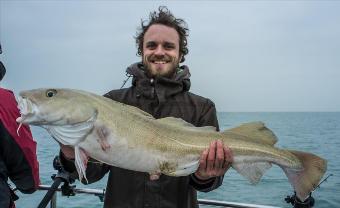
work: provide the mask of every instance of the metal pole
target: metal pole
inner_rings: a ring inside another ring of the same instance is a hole
[[[198,199],[199,204],[203,205],[218,206],[226,207],[231,208],[279,208],[279,207],[263,205],[250,204],[244,203],[232,202],[222,201],[212,200],[202,199]],[[76,193],[91,194],[99,197],[103,197],[105,193],[105,191],[104,189],[100,190],[99,189],[79,188],[75,188],[74,191]],[[50,190],[51,188],[50,186],[46,185],[40,185],[39,188],[39,190]],[[60,187],[55,190],[57,191],[61,191]],[[53,208],[57,208],[55,207],[50,207]]]
[[[51,200],[50,204],[50,208],[57,208],[57,193],[55,192]]]
[[[52,198],[56,191],[57,191],[60,184],[63,180],[63,179],[55,177],[54,182],[48,191],[45,196],[42,200],[38,206],[38,208],[46,208],[46,207]]]

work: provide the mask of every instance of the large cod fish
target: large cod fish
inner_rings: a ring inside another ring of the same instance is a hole
[[[122,168],[154,174],[164,174],[170,176],[183,176],[191,174],[197,170],[201,153],[207,148],[212,140],[221,139],[232,150],[233,156],[232,167],[252,183],[257,184],[265,172],[273,164],[277,165],[283,169],[300,200],[305,200],[322,179],[327,167],[327,161],[313,154],[291,150],[285,150],[273,147],[277,140],[275,135],[261,122],[250,123],[222,132],[216,132],[214,127],[195,127],[181,119],[171,117],[156,119],[149,114],[137,108],[114,101],[105,97],[82,91],[69,89],[36,89],[21,92],[18,106],[22,114],[16,121],[21,123],[40,126],[46,129],[54,139],[63,144],[74,146],[75,150],[75,162],[80,179],[85,176],[86,164],[86,155],[104,163]]]

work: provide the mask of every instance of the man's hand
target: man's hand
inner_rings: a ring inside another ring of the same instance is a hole
[[[230,167],[233,160],[233,157],[230,149],[226,146],[225,147],[223,143],[220,139],[215,141],[211,142],[209,148],[204,151],[201,156],[200,160],[200,164],[198,170],[194,173],[197,178],[201,180],[207,180],[211,178],[224,175],[226,172]]]
[[[64,145],[60,143],[59,142],[61,150],[61,151],[63,155],[64,155],[66,159],[70,159],[70,160],[75,158],[75,152],[73,147],[71,146]]]

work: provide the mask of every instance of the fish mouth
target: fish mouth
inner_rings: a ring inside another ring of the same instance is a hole
[[[18,106],[17,106],[21,115],[21,116],[16,119],[17,122],[20,123],[26,123],[30,122],[30,117],[31,119],[36,112],[37,112],[37,108],[36,106],[31,100],[20,96],[18,99]]]

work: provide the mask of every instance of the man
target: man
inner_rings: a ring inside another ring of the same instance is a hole
[[[151,13],[149,22],[145,25],[143,21],[136,39],[138,54],[142,56],[142,62],[134,64],[127,68],[127,73],[134,77],[130,88],[111,91],[104,95],[109,98],[130,105],[136,106],[157,118],[162,118],[171,116],[180,118],[196,126],[214,126],[218,130],[218,125],[215,108],[212,101],[189,92],[190,84],[190,75],[188,67],[184,66],[179,67],[179,63],[185,61],[184,56],[188,53],[187,44],[187,29],[183,20],[175,18],[165,7],[160,7],[158,12]],[[225,147],[221,141],[213,141],[207,150],[202,153],[198,170],[192,175],[184,177],[170,177],[162,174],[158,180],[150,180],[150,176],[146,173],[137,172],[118,168],[99,163],[93,160],[88,163],[86,175],[89,183],[99,180],[109,171],[109,175],[104,204],[104,208],[143,207],[170,208],[175,207],[183,208],[190,207],[198,207],[196,190],[208,192],[222,185],[223,176],[229,167],[232,157],[229,148]],[[62,146],[61,160],[66,170],[74,172],[75,168],[72,160],[74,156],[73,149],[67,146]]]
[[[33,139],[29,127],[25,125],[21,126],[17,133],[18,125],[15,120],[20,116],[17,107],[17,103],[13,94],[10,90],[0,88],[0,208],[11,208],[15,207],[14,202],[16,196],[7,183],[9,177],[15,185],[17,189],[24,193],[33,193],[38,188],[39,182],[39,176],[38,163],[36,155],[36,143]],[[5,67],[0,60],[0,82],[6,73]],[[1,52],[1,45],[0,50]]]

